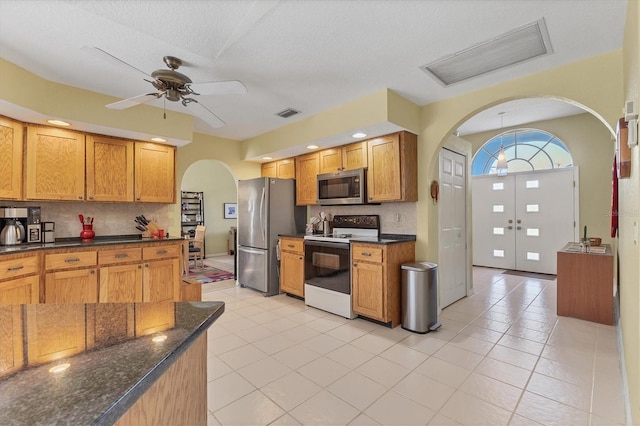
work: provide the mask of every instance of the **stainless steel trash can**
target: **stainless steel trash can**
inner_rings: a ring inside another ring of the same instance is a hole
[[[435,330],[441,326],[438,321],[437,302],[437,264],[428,262],[415,262],[401,265],[401,304],[402,328],[411,331],[423,334]]]

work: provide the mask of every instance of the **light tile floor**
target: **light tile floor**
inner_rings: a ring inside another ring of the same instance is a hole
[[[483,425],[612,425],[625,424],[625,409],[615,327],[569,318],[556,316],[556,281],[502,274],[501,270],[474,267],[475,294],[442,310],[440,330],[423,335],[397,328],[391,329],[360,319],[348,320],[307,306],[300,300],[283,295],[266,298],[251,290],[235,287],[203,293],[203,299],[225,301],[225,313],[208,331],[208,391],[209,425],[238,425],[448,425],[452,424]],[[205,259],[209,265],[225,269],[234,267],[226,258]]]

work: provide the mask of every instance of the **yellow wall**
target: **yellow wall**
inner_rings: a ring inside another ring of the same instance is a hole
[[[618,273],[620,290],[621,317],[620,321],[623,339],[625,362],[631,406],[632,424],[640,424],[640,252],[637,241],[637,231],[634,231],[634,223],[640,226],[639,214],[640,208],[640,148],[636,146],[631,151],[631,178],[619,180],[619,243],[618,250],[620,265]],[[628,0],[623,49],[624,99],[640,101],[640,8],[637,0]]]
[[[529,123],[525,127],[543,129],[554,135],[564,142],[572,155],[574,165],[579,167],[579,221],[576,225],[577,229],[581,229],[584,225],[588,226],[589,235],[593,237],[601,237],[604,244],[611,244],[610,231],[611,189],[611,168],[613,161],[615,147],[610,131],[596,118],[590,114],[586,113],[558,119]],[[500,130],[462,136],[466,140],[471,142],[474,154],[488,140],[500,133]],[[511,129],[505,126],[504,131]]]

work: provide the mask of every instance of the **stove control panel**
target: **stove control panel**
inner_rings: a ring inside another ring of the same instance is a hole
[[[334,228],[349,228],[372,229],[379,229],[379,215],[335,215],[333,218],[333,224]]]

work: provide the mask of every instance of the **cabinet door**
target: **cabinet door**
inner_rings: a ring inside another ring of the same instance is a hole
[[[342,147],[342,164],[343,170],[350,170],[360,168],[366,168],[368,163],[367,158],[367,142],[359,142],[343,146]]]
[[[315,205],[317,202],[317,175],[319,171],[319,158],[318,153],[314,153],[296,157],[296,205]]]
[[[343,164],[342,151],[341,147],[340,147],[323,150],[318,153],[320,166],[319,167],[319,174],[330,173],[339,171],[343,169]]]
[[[58,306],[36,305],[26,306],[26,327],[28,336],[27,357],[29,366],[51,361],[83,352],[86,348],[85,329],[86,331],[85,310],[84,304],[71,304],[61,310]]]
[[[32,304],[39,303],[39,284],[40,280],[38,275],[28,276],[14,279],[0,283],[0,305],[23,304]]]
[[[135,201],[150,202],[173,203],[175,199],[175,148],[171,146],[149,143],[135,143]]]
[[[299,296],[304,298],[304,256],[298,253],[287,252],[283,251],[281,254],[281,291]]]
[[[0,117],[0,199],[9,199],[18,200],[22,198],[22,182],[23,160],[23,124],[19,122],[8,119],[4,117]]]
[[[370,318],[385,321],[384,290],[384,269],[382,264],[359,262],[353,265],[352,272],[352,304],[354,312]]]
[[[115,201],[128,202],[133,201],[134,142],[128,140],[92,135],[86,135],[86,181],[87,199],[93,201]]]
[[[0,378],[19,370],[24,366],[23,335],[22,308],[18,306],[8,306],[6,307],[0,307],[0,324],[2,324],[2,331],[0,334],[0,348],[3,348],[0,352]]]
[[[79,270],[52,272],[46,274],[45,283],[45,303],[98,303],[98,277],[95,269],[81,269]]]
[[[277,177],[283,179],[295,179],[295,159],[291,158],[289,159],[279,160],[276,165],[277,169]]]
[[[368,198],[370,202],[395,201],[399,201],[402,196],[401,186],[400,161],[399,153],[400,149],[399,139],[398,135],[392,135],[373,139],[368,141]]]
[[[264,163],[261,166],[261,176],[264,177],[268,177],[277,178],[277,161],[272,161],[274,162]]]
[[[129,265],[116,265],[100,268],[99,303],[125,303],[142,302],[142,264],[131,264]]]
[[[147,262],[144,264],[142,281],[143,285],[142,302],[148,302],[180,301],[180,297],[179,290],[180,276],[181,272],[179,259],[178,258]]]
[[[85,138],[84,134],[61,129],[29,126],[27,130],[26,161],[26,198],[38,200],[84,200],[85,186]]]

